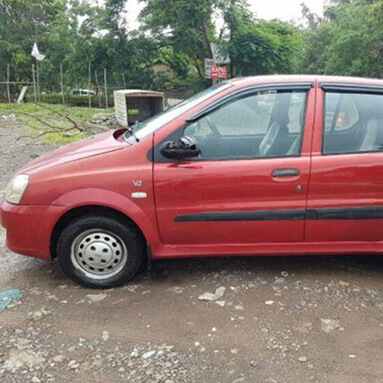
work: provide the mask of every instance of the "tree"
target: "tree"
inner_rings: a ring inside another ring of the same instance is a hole
[[[160,46],[170,46],[176,54],[182,54],[188,56],[202,79],[204,75],[203,70],[204,59],[212,57],[210,46],[211,42],[218,43],[223,51],[229,54],[231,61],[231,75],[240,75],[274,73],[284,73],[296,71],[301,44],[301,39],[297,29],[293,26],[279,21],[270,22],[255,20],[245,0],[199,0],[191,2],[186,0],[143,0],[145,6],[141,14],[141,19],[146,30],[150,30],[158,41]],[[215,13],[219,13],[225,23],[217,35],[212,17]]]
[[[197,0],[193,1],[185,0],[141,0],[146,4],[140,15],[140,19],[144,22],[144,29],[152,31],[154,37],[159,41],[159,46],[167,45],[172,47],[174,51],[187,55],[192,61],[201,77],[204,77],[203,68],[204,58],[212,57],[210,43],[214,37],[214,28],[212,20],[212,16],[216,0]]]
[[[225,24],[220,34],[220,42],[223,48],[230,56],[232,63],[232,75],[236,76],[260,74],[281,73],[291,73],[297,70],[302,42],[297,28],[288,23],[276,20],[268,21],[260,20],[256,20],[243,0],[227,0],[221,2],[220,6],[222,10]]]
[[[383,57],[383,34],[381,30],[383,10],[383,0],[338,0],[332,2],[326,10],[324,18],[320,22],[310,26],[303,33],[305,44],[305,54],[302,63],[302,71],[312,73],[374,77],[381,77],[383,73],[382,61]]]
[[[124,11],[126,0],[106,0],[104,10],[104,17],[105,29],[109,31],[109,33],[113,36],[121,37],[125,37],[127,32],[126,27],[125,11]]]
[[[26,79],[30,78],[31,65],[31,59],[30,55],[34,41],[43,44],[49,33],[50,27],[54,25],[56,18],[65,11],[65,0],[42,0],[37,2],[30,0],[0,0],[0,56],[1,60],[0,67],[0,76],[4,77],[5,68],[7,63],[11,64],[13,70],[12,73],[17,73],[18,79]]]

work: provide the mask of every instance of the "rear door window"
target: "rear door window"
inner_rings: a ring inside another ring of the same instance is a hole
[[[379,151],[383,150],[383,95],[378,94],[337,92],[325,92],[323,147],[322,150],[323,154],[339,154],[371,152]]]

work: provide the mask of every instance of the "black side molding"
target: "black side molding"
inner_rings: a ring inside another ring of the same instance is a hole
[[[288,220],[305,220],[305,209],[298,209],[296,210],[286,210],[264,211],[247,211],[225,212],[205,213],[176,216],[174,219],[175,222],[190,222],[213,221],[265,221]]]
[[[336,220],[375,219],[383,219],[383,207],[376,206],[378,207],[364,207],[342,208],[331,208],[315,209],[311,209],[307,210],[307,220]]]
[[[375,207],[363,207],[341,208],[331,208],[309,209],[307,211],[303,209],[290,210],[250,211],[217,212],[205,213],[200,213],[176,216],[174,219],[175,222],[197,222],[252,221],[275,221],[284,220],[288,221],[309,220],[352,220],[375,219],[383,219],[383,206]]]

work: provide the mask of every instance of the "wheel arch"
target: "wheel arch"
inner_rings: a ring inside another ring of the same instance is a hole
[[[52,232],[51,232],[50,249],[52,259],[57,257],[56,251],[57,243],[62,232],[72,220],[83,216],[93,214],[91,215],[99,214],[103,216],[110,217],[117,219],[130,225],[134,226],[140,235],[146,248],[147,252],[150,247],[148,240],[145,235],[143,231],[135,221],[124,213],[114,208],[106,206],[100,205],[84,205],[75,207],[65,212],[58,220],[54,226]]]

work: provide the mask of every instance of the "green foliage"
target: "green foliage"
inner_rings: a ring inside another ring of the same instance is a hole
[[[60,63],[63,67],[65,92],[69,93],[72,88],[90,88],[102,90],[104,83],[103,73],[107,69],[107,80],[109,88],[133,88],[154,89],[187,95],[210,84],[204,78],[204,59],[212,57],[210,45],[214,41],[231,59],[230,76],[254,75],[280,73],[313,73],[383,77],[383,39],[383,0],[329,0],[323,17],[319,17],[302,4],[303,27],[276,20],[266,21],[255,18],[245,0],[141,0],[144,6],[140,15],[141,27],[134,31],[129,30],[125,15],[128,10],[129,0],[107,0],[100,2],[85,0],[0,0],[0,81],[5,80],[7,63],[11,64],[11,81],[32,81],[31,65],[37,61],[30,55],[33,43],[37,42],[42,53],[46,53],[46,59],[38,65],[42,89],[50,93],[42,95],[44,101],[51,103],[61,102],[60,89]],[[152,66],[159,60],[172,68],[168,73],[155,73]],[[66,97],[71,105],[87,105],[88,97]],[[223,22],[222,28],[218,31],[215,21],[218,15]],[[91,84],[89,87],[89,63],[91,68]],[[98,96],[91,103],[98,105]]]
[[[144,24],[144,28],[151,30],[161,46],[166,45],[171,46],[175,51],[188,56],[197,70],[201,77],[203,77],[203,66],[204,58],[211,57],[210,43],[214,37],[214,29],[212,19],[214,8],[217,2],[216,0],[143,0],[145,6],[141,13],[140,17]]]
[[[53,144],[61,145],[76,141],[86,136],[86,132],[80,132],[75,129],[70,131],[66,134],[53,132],[53,129],[46,125],[46,123],[55,127],[68,128],[64,118],[59,117],[65,115],[80,124],[91,119],[96,113],[113,113],[115,109],[95,109],[75,107],[71,108],[65,108],[61,105],[25,103],[27,104],[0,104],[0,114],[18,114],[20,119],[28,126],[28,130],[31,137],[36,137],[42,133],[52,131],[42,137],[43,142]]]
[[[65,0],[41,0],[37,1],[25,0],[0,0],[0,78],[4,77],[6,65],[4,64],[10,63],[14,72],[18,74],[18,79],[26,79],[31,78],[31,59],[30,55],[34,41],[40,41],[43,47],[49,32],[48,26],[53,25],[60,13],[65,11]]]
[[[62,105],[54,105],[41,103],[37,104],[29,103],[19,104],[0,104],[0,114],[13,113],[21,113],[32,114],[38,116],[46,117],[52,115],[52,113],[61,114],[63,111]],[[69,117],[79,121],[85,121],[91,119],[95,114],[100,113],[113,113],[115,108],[103,109],[96,109],[85,107],[73,107],[71,108],[64,108],[67,113]]]
[[[296,27],[283,22],[255,20],[244,0],[142,0],[144,7],[140,16],[142,27],[134,31],[128,31],[125,14],[129,0],[105,0],[104,5],[88,0],[0,0],[0,81],[5,79],[7,62],[11,65],[11,81],[32,81],[31,64],[37,64],[43,90],[52,93],[60,92],[60,63],[63,67],[65,92],[75,88],[89,88],[89,63],[91,68],[91,88],[103,87],[105,67],[109,87],[159,89],[175,92],[177,87],[197,91],[205,85],[204,74],[204,59],[212,57],[210,42],[218,43],[232,58],[233,75],[295,72],[301,41]],[[175,75],[155,74],[152,65],[159,60],[170,66]],[[30,54],[34,42],[38,43],[41,52],[46,54],[45,60],[38,64]],[[218,13],[225,22],[221,31],[217,31],[214,21]],[[60,102],[60,97],[53,94],[43,96],[46,101],[52,103]],[[70,98],[69,102],[74,105],[87,105],[85,99]]]
[[[204,58],[211,58],[210,42],[218,43],[223,51],[229,54],[233,63],[231,67],[234,75],[240,75],[295,72],[297,70],[302,42],[298,29],[290,24],[279,21],[257,21],[253,17],[245,0],[199,0],[195,1],[181,0],[142,0],[146,4],[141,14],[141,18],[145,24],[145,28],[149,29],[162,45],[170,46],[178,57],[186,55],[202,79]],[[221,31],[217,34],[213,25],[213,17],[214,13],[219,13],[225,22]]]
[[[86,0],[44,0],[40,1],[30,0],[0,0],[0,82],[5,79],[7,62],[11,67],[11,80],[22,81],[32,81],[31,64],[35,63],[39,68],[40,80],[46,91],[60,91],[60,63],[63,67],[64,87],[68,91],[72,88],[88,88],[89,61],[91,65],[91,86],[96,87],[96,72],[99,85],[103,86],[104,67],[107,69],[108,86],[146,88],[151,86],[153,78],[152,65],[155,60],[157,47],[152,38],[146,37],[140,32],[127,33],[122,10],[127,0],[108,0],[105,7],[98,6]],[[46,54],[45,60],[39,63],[30,55],[34,41],[37,42],[41,52]]]
[[[383,57],[383,33],[381,28],[383,16],[383,0],[338,0],[333,2],[326,10],[324,19],[310,25],[303,33],[305,52],[301,68],[303,72],[337,75],[343,75],[373,77],[383,77],[382,61]]]
[[[256,23],[248,22],[240,23],[233,33],[231,39],[227,44],[227,49],[234,63],[234,75],[254,75],[276,73],[292,73],[296,72],[298,65],[298,58],[302,42],[297,29],[290,24],[275,20],[269,22],[261,21]]]

